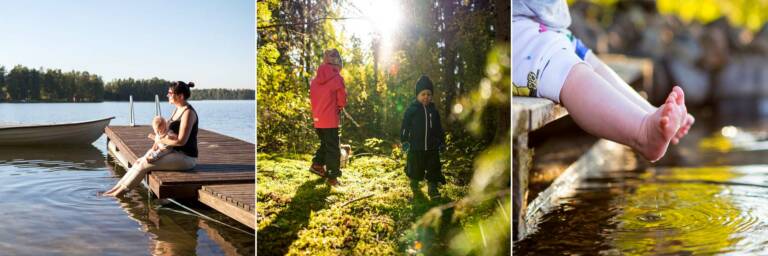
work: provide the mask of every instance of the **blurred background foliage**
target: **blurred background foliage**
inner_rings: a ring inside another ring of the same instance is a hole
[[[747,28],[753,32],[759,30],[768,19],[768,1],[762,0],[657,0],[653,1],[641,1],[647,3],[654,3],[659,13],[666,15],[674,15],[686,22],[696,21],[700,23],[709,23],[721,17],[726,17],[732,25]],[[590,0],[589,2],[602,6],[609,9],[615,8],[616,4],[621,4],[639,1],[601,0]],[[579,0],[568,0],[569,6]]]

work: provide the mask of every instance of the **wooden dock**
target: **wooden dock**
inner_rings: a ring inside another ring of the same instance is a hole
[[[203,186],[199,192],[199,201],[233,218],[250,227],[255,229],[255,200],[255,184],[238,184],[216,185],[211,185]]]
[[[198,137],[198,145],[199,155],[197,165],[193,170],[181,171],[152,171],[147,175],[146,184],[158,198],[191,199],[196,199],[250,227],[254,228],[255,216],[253,205],[255,201],[255,145],[238,139],[199,128]],[[146,136],[153,131],[150,126],[109,126],[104,129],[107,136],[109,153],[113,155],[122,166],[127,169],[152,146],[152,142]]]

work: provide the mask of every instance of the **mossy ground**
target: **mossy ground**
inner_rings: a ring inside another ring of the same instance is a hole
[[[467,194],[472,165],[471,158],[443,162],[443,169],[448,182],[440,187],[443,198],[433,201],[422,195],[414,196],[409,186],[409,181],[403,170],[405,161],[384,156],[362,156],[352,158],[350,163],[343,171],[339,186],[330,188],[323,179],[308,171],[311,161],[311,155],[258,153],[257,193],[258,253],[268,255],[300,254],[323,255],[380,255],[416,253],[426,244],[437,245],[446,245],[449,241],[419,241],[414,226],[421,216],[433,207],[443,205],[460,199]],[[426,194],[426,183],[421,181],[421,192]],[[369,195],[374,196],[350,203],[347,202]]]

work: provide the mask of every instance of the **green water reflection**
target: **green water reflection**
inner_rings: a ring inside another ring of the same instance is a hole
[[[741,211],[725,191],[728,187],[716,183],[731,180],[741,175],[729,167],[698,167],[696,168],[671,168],[659,173],[647,172],[641,176],[645,181],[638,186],[633,194],[627,195],[623,204],[623,212],[616,217],[619,223],[615,239],[615,247],[626,255],[701,253],[706,254],[727,251],[741,239],[733,234],[739,232]]]

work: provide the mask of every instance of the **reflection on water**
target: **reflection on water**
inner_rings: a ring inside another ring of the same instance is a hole
[[[607,255],[682,255],[703,254],[768,255],[768,190],[768,152],[765,146],[765,136],[760,129],[753,131],[736,127],[721,126],[711,130],[694,132],[681,147],[672,149],[670,166],[636,170],[610,170],[595,173],[580,184],[576,194],[561,201],[558,208],[545,216],[539,226],[538,232],[514,244],[515,255],[560,255],[564,254]]]
[[[626,197],[622,203],[623,210],[616,218],[619,225],[614,235],[617,248],[624,254],[664,254],[671,253],[675,254],[692,252],[708,254],[724,251],[740,239],[731,235],[751,229],[755,219],[748,215],[742,215],[740,209],[725,191],[726,187],[716,183],[730,180],[738,174],[725,167],[705,168],[676,168],[659,170],[660,173],[649,172],[642,176],[646,182],[638,186],[634,192]]]
[[[4,165],[15,166],[21,168],[44,168],[49,171],[58,170],[95,170],[105,167],[104,156],[101,151],[92,145],[86,145],[84,146],[46,147],[0,147],[0,165]]]

